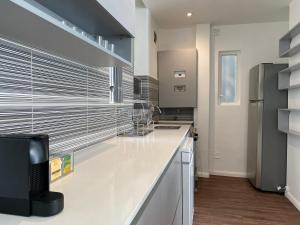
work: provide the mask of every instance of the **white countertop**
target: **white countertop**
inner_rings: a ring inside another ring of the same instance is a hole
[[[195,122],[194,121],[190,121],[186,120],[187,121],[183,120],[177,120],[179,121],[173,120],[160,120],[159,119],[158,124],[180,124],[191,125]]]
[[[156,130],[152,133],[144,137],[129,138],[121,137],[114,138],[89,148],[88,151],[78,153],[74,156],[76,161],[75,168],[75,172],[57,181],[51,185],[51,190],[62,192],[65,197],[65,207],[63,212],[53,217],[44,218],[34,217],[23,217],[0,214],[0,224],[7,225],[129,225],[132,221],[162,174],[166,167],[185,137],[189,129],[190,125],[182,125],[179,130]]]

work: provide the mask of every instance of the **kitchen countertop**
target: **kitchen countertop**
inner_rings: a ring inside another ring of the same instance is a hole
[[[123,137],[117,137],[106,141],[88,148],[87,151],[78,152],[75,156],[75,172],[55,182],[51,186],[51,190],[62,192],[65,197],[65,208],[61,213],[53,217],[44,218],[34,217],[23,217],[0,214],[0,224],[11,225],[84,225],[129,225],[135,217],[143,204],[162,174],[186,135],[190,127],[189,125],[182,125],[180,129],[176,130],[154,130],[154,132],[144,137],[127,138]]]

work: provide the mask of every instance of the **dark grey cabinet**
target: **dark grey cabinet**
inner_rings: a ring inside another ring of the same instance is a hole
[[[159,106],[165,108],[192,107],[197,107],[197,49],[189,49],[187,50],[163,51],[158,52],[158,64],[159,86]]]

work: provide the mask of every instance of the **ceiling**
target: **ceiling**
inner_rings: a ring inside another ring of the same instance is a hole
[[[161,28],[171,28],[182,27],[202,23],[209,23],[215,25],[244,24],[249,23],[271,22],[280,21],[288,21],[289,13],[288,7],[291,0],[143,0],[145,4],[150,10],[155,20]],[[192,12],[193,16],[189,19],[186,15],[187,12]]]

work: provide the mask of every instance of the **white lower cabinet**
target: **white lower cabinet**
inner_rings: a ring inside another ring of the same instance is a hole
[[[139,225],[182,225],[182,182],[181,159],[181,155],[180,151],[178,151],[171,162],[163,175],[141,210],[132,224]]]

